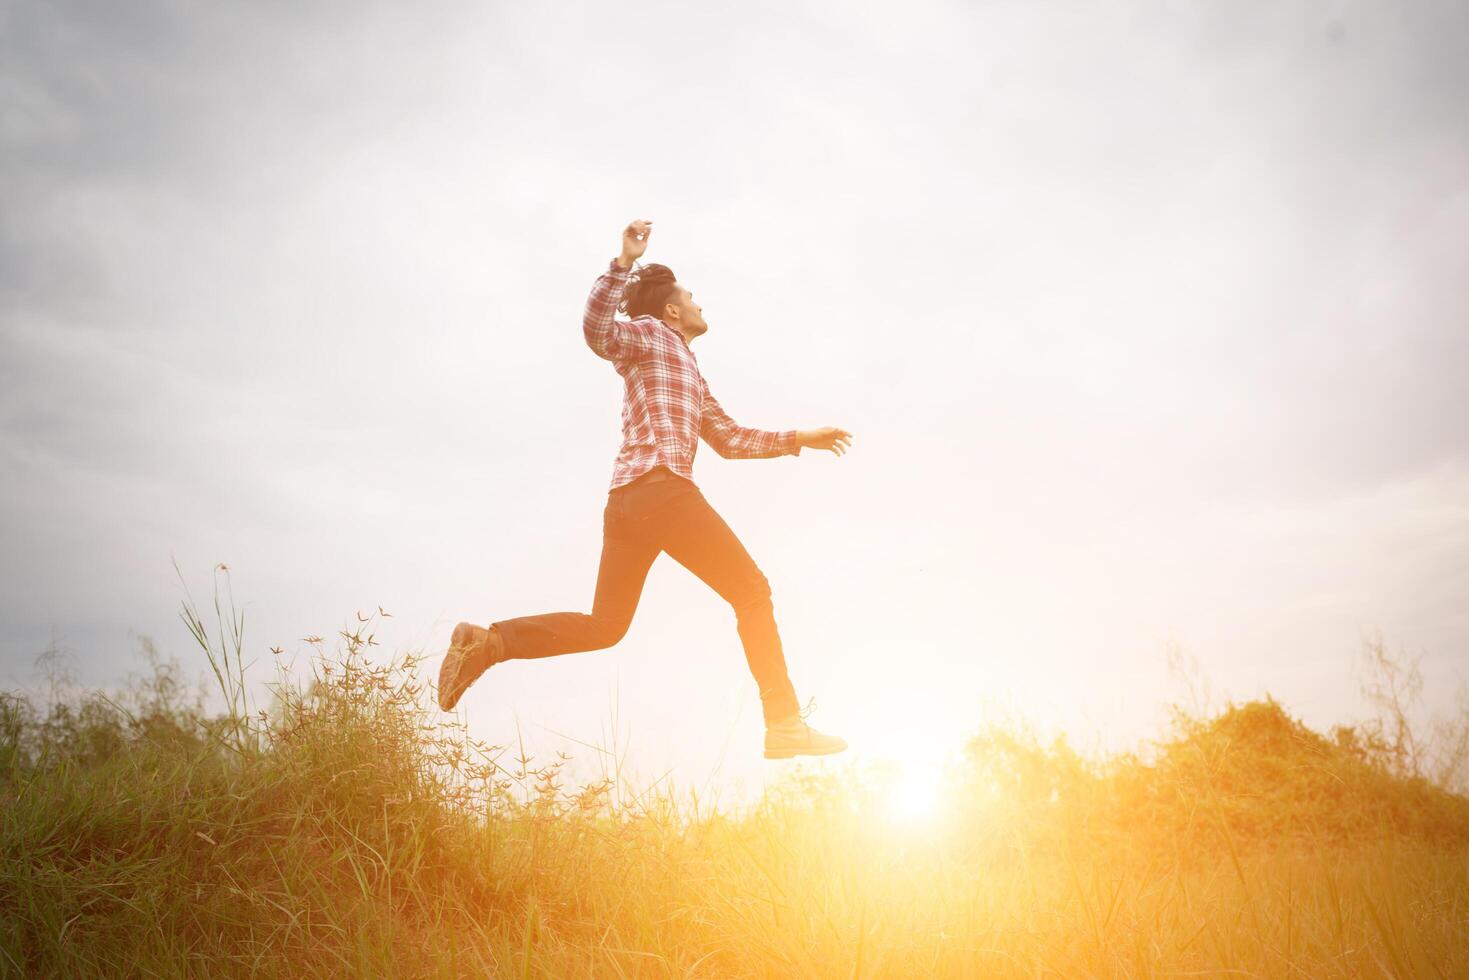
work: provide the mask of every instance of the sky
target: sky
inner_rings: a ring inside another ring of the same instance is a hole
[[[1451,710],[1469,677],[1469,12],[1463,3],[859,2],[657,4],[9,2],[0,14],[0,685],[25,689],[48,646],[64,650],[83,684],[116,685],[139,670],[142,637],[195,672],[205,663],[177,615],[187,592],[206,603],[223,562],[261,682],[277,645],[299,664],[360,611],[385,608],[374,656],[414,650],[434,669],[455,623],[591,607],[606,491],[620,436],[620,379],[585,346],[578,324],[587,293],[633,217],[656,222],[646,260],[667,263],[698,296],[711,329],[695,347],[710,387],[738,423],[768,430],[838,425],[854,433],[852,452],[745,462],[700,449],[694,477],[770,579],[777,618],[798,696],[816,701],[813,725],[849,738],[852,758],[940,758],[989,721],[1011,718],[1112,748],[1155,736],[1190,675],[1217,704],[1270,694],[1317,728],[1360,717],[1363,644],[1422,659],[1427,711]],[[495,667],[461,702],[474,735],[587,757],[615,740],[628,774],[737,795],[783,769],[759,759],[760,711],[728,606],[665,555],[654,566],[632,628],[616,649]]]

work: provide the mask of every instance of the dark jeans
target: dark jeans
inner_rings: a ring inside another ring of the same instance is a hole
[[[800,708],[788,674],[775,621],[769,583],[736,536],[693,483],[661,467],[609,493],[604,516],[603,545],[592,613],[558,612],[494,622],[504,641],[507,659],[532,659],[613,647],[626,633],[638,604],[649,568],[660,553],[665,552],[700,578],[732,606],[749,668],[759,687],[766,722],[796,714]],[[666,479],[647,479],[654,474],[666,475]]]

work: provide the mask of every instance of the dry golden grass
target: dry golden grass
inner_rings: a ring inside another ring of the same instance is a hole
[[[15,696],[0,702],[0,971],[17,976],[1020,977],[1444,977],[1469,976],[1469,802],[1420,772],[1427,743],[1408,753],[1392,721],[1315,734],[1268,699],[1206,717],[1178,716],[1173,733],[1150,753],[1089,760],[1011,729],[976,735],[931,819],[894,821],[880,773],[857,765],[797,775],[746,812],[696,811],[664,795],[631,805],[607,783],[568,789],[559,762],[542,768],[472,740],[428,709],[413,656],[369,663],[375,616],[342,633],[345,650],[318,660],[311,685],[281,685],[269,711],[247,710],[238,616],[219,605],[214,636],[189,606],[185,616],[209,655],[230,712],[206,719],[165,664],[125,699],[88,697],[37,707]]]

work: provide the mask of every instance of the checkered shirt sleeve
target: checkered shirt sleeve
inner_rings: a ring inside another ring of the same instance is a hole
[[[583,322],[584,337],[588,345],[598,356],[611,361],[625,360],[647,351],[651,345],[650,330],[657,329],[644,318],[630,321],[619,321],[615,316],[631,270],[621,268],[614,259],[606,271],[596,280],[585,307]]]
[[[711,394],[688,343],[678,331],[658,318],[645,315],[627,321],[615,318],[632,269],[623,269],[613,260],[593,285],[584,310],[583,329],[586,343],[599,357],[611,361],[624,382],[623,439],[613,466],[612,490],[661,465],[692,481],[693,463],[701,437],[725,458],[767,458],[800,453],[796,430],[773,432],[736,425]]]
[[[797,430],[769,431],[743,427],[735,423],[711,393],[707,383],[701,377],[702,397],[702,415],[700,435],[721,457],[733,459],[771,458],[786,455],[799,455],[801,448],[797,440]]]

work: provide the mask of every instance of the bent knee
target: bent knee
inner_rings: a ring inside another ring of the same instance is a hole
[[[761,573],[756,573],[736,595],[732,597],[731,604],[737,613],[742,613],[749,610],[758,610],[772,605],[772,592],[767,578]]]
[[[598,618],[594,620],[593,637],[598,645],[596,649],[603,649],[614,646],[622,640],[630,627],[631,619]]]

